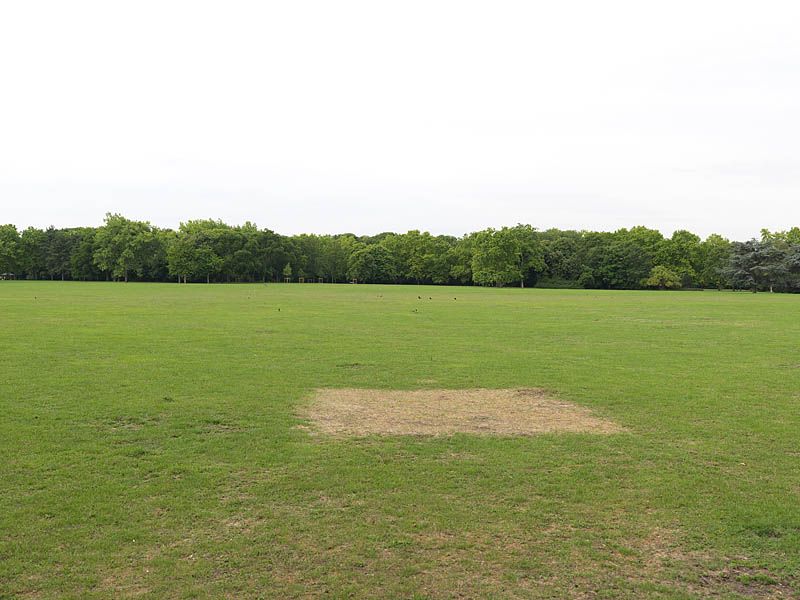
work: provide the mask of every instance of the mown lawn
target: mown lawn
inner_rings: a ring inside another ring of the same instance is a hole
[[[800,587],[800,296],[713,292],[624,292],[330,285],[214,285],[0,282],[0,597],[104,598],[134,596],[158,598],[231,597],[595,597],[600,598],[795,597]],[[626,428],[616,435],[550,434],[531,437],[480,436],[332,438],[308,433],[295,413],[316,387],[411,389],[542,387]]]

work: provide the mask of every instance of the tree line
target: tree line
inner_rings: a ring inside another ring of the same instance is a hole
[[[558,230],[540,231],[529,225],[486,229],[457,237],[417,231],[360,236],[354,234],[285,236],[249,223],[232,226],[217,220],[193,220],[182,223],[177,230],[163,229],[116,214],[107,214],[103,226],[44,230],[30,227],[20,232],[15,225],[0,225],[0,274],[3,278],[83,280],[209,282],[254,282],[299,281],[562,287],[610,289],[669,288],[724,288],[800,292],[800,227],[774,233],[764,229],[760,238],[737,243],[715,234],[704,239],[683,229],[666,238],[659,231],[640,226],[609,232]]]

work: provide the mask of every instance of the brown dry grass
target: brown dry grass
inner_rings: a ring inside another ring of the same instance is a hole
[[[333,435],[349,436],[386,435],[450,435],[458,433],[485,435],[517,436],[556,432],[608,434],[620,432],[622,428],[613,422],[593,415],[587,408],[557,399],[540,389],[512,389],[412,390],[408,391],[367,389],[319,389],[301,415],[309,420],[317,431]]]

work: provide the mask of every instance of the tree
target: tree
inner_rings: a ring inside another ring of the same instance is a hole
[[[168,246],[167,251],[167,261],[169,273],[174,276],[178,276],[178,282],[185,281],[190,277],[194,277],[196,273],[194,240],[188,235],[177,235]]]
[[[758,283],[768,288],[771,293],[776,286],[784,287],[786,283],[786,277],[788,273],[788,267],[786,261],[788,246],[785,242],[768,241],[761,242],[757,255],[757,263],[752,268],[753,273]]]
[[[656,287],[660,290],[677,288],[681,287],[681,278],[677,273],[662,265],[657,265],[651,270],[650,275],[647,279],[643,280],[642,285],[649,287]]]
[[[324,236],[321,241],[321,254],[319,266],[321,270],[321,274],[326,277],[332,282],[339,282],[343,281],[347,278],[348,262],[354,251],[361,245],[352,234],[348,234],[335,236]]]
[[[46,255],[47,241],[45,232],[32,226],[24,230],[20,236],[19,249],[19,268],[27,279],[40,279],[47,273],[46,260]]]
[[[448,236],[431,237],[429,241],[426,245],[424,254],[420,255],[415,258],[416,264],[415,268],[418,268],[421,275],[424,280],[436,284],[445,284],[450,282],[453,263],[453,254],[450,252],[456,239]]]
[[[482,285],[502,285],[518,281],[523,288],[525,281],[532,272],[541,271],[545,268],[542,248],[534,236],[534,229],[527,225],[518,225],[512,228],[504,227],[500,230],[488,229],[478,233],[475,239],[475,248],[472,260],[473,281]]]
[[[767,229],[761,229],[761,241],[765,242],[782,243],[788,246],[793,246],[800,245],[800,227],[794,227],[787,231],[781,231],[771,232]]]
[[[102,273],[98,269],[94,261],[96,228],[79,228],[74,230],[74,234],[77,239],[70,256],[70,270],[73,278],[83,280],[95,280],[102,278]]]
[[[721,289],[728,283],[724,274],[725,268],[728,263],[731,253],[731,244],[728,240],[721,236],[716,234],[712,234],[699,244],[698,253],[698,259],[697,276],[700,285],[704,287],[714,287]]]
[[[785,261],[787,282],[789,288],[796,290],[800,290],[800,241],[799,243],[791,245],[786,255]]]
[[[153,227],[148,237],[143,241],[143,245],[141,249],[143,256],[137,275],[141,278],[158,281],[166,280],[169,274],[168,268],[167,249],[174,240],[175,232],[168,229],[160,229]]]
[[[789,258],[792,247],[779,244],[769,239],[762,241],[753,239],[747,242],[734,242],[729,262],[724,272],[735,288],[750,289],[755,293],[759,289],[767,289],[771,292],[777,287],[785,288],[790,287],[788,279],[791,275],[791,259]]]
[[[0,226],[0,273],[16,273],[20,249],[20,236],[16,226],[9,224]]]
[[[51,226],[45,232],[45,265],[47,272],[51,279],[59,276],[63,281],[67,275],[71,273],[71,256],[80,238],[75,234],[74,230],[59,230]]]
[[[471,266],[474,282],[480,285],[502,285],[512,282],[518,278],[514,268],[515,262],[515,249],[509,237],[500,236],[495,229],[487,229],[476,234]]]
[[[723,272],[725,276],[731,283],[734,289],[749,289],[756,293],[757,289],[757,282],[752,269],[757,263],[758,243],[755,239],[747,242],[734,242],[731,246],[731,252],[729,260]]]
[[[700,261],[700,237],[685,230],[676,230],[669,239],[664,239],[653,259],[677,275],[685,288],[696,284],[698,280],[697,272]]]
[[[257,255],[254,248],[247,244],[246,246],[235,251],[232,258],[230,266],[231,270],[237,281],[252,281],[256,272],[258,271],[258,265]]]
[[[388,250],[381,244],[373,244],[362,247],[353,252],[348,263],[348,278],[369,283],[391,283],[395,282],[397,275],[393,258]]]
[[[550,280],[565,282],[577,282],[582,272],[581,254],[582,234],[576,231],[563,231],[551,229],[542,233],[538,236],[543,249],[543,254],[545,265],[545,275]]]
[[[406,234],[396,237],[400,242],[401,252],[395,258],[399,275],[408,281],[412,281],[418,284],[429,279],[427,270],[428,264],[426,257],[429,253],[433,237],[427,232],[422,233],[418,230],[410,230]],[[386,244],[386,239],[381,243]]]
[[[211,277],[219,272],[223,263],[223,258],[219,256],[209,244],[202,243],[195,248],[194,259],[194,264],[196,269],[195,274],[199,276],[205,276],[206,283],[210,283]]]
[[[461,284],[469,284],[473,282],[472,263],[474,252],[476,234],[474,233],[457,239],[448,252],[447,262],[450,266],[449,276],[452,281]]]
[[[264,281],[268,279],[277,280],[281,274],[283,266],[292,259],[288,246],[289,240],[268,229],[258,230],[254,235],[256,242],[256,260],[258,264],[257,276]]]
[[[184,279],[204,279],[208,283],[226,268],[228,275],[232,274],[232,261],[239,235],[229,226],[220,221],[208,220],[193,220],[181,224],[177,233],[167,252],[167,262],[169,273]]]
[[[779,291],[800,291],[800,227],[779,231],[762,230],[761,238],[735,244],[716,234],[702,241],[689,231],[677,230],[667,240],[658,231],[641,226],[609,232],[547,230],[541,233],[529,225],[487,229],[455,238],[417,230],[358,237],[353,234],[283,236],[249,222],[235,227],[216,219],[193,220],[182,223],[176,232],[108,213],[101,228],[40,229],[30,227],[20,233],[14,225],[0,226],[0,272],[13,272],[20,278],[102,279],[163,281],[175,276],[180,281],[279,281],[286,265],[291,265],[289,277],[307,276],[338,282],[353,276],[364,282],[481,285],[504,285],[630,289],[671,285],[673,278],[651,280],[655,267],[662,267],[678,277],[682,286],[727,287]]]
[[[605,289],[635,289],[641,286],[641,281],[648,276],[653,266],[653,258],[663,240],[658,232],[641,227],[636,227],[630,230],[622,229],[612,233],[602,232],[587,232],[582,240],[584,257],[583,261],[584,267],[580,276],[580,281],[584,287],[593,287]]]
[[[95,238],[95,248],[94,260],[96,265],[103,271],[110,273],[113,278],[122,279],[127,282],[131,273],[135,272],[141,276],[148,257],[148,252],[152,247],[153,231],[149,223],[129,220],[120,215],[108,213],[105,219],[105,224],[97,230]]]

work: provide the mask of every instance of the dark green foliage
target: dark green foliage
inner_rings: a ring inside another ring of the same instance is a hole
[[[151,266],[160,252],[156,231],[149,223],[129,220],[119,214],[106,214],[105,225],[98,229],[95,238],[95,246],[94,261],[98,268],[110,274],[112,278],[127,281],[133,272],[140,277],[144,276],[148,266]]]
[[[351,255],[348,265],[348,276],[352,279],[363,282],[376,283],[393,283],[397,277],[397,268],[394,258],[390,252],[384,245],[379,243],[365,246],[357,250]]]
[[[297,251],[297,245],[269,230],[260,230],[250,222],[242,226],[232,227],[220,221],[208,220],[194,220],[182,223],[177,233],[172,233],[165,243],[168,273],[186,281],[232,281],[243,282],[263,281],[276,278],[281,274],[286,263],[301,264],[302,258]]]
[[[95,245],[95,241],[97,230],[93,228],[81,228],[72,230],[76,240],[70,258],[70,274],[72,279],[83,280],[98,280],[103,278],[103,274],[94,262]]]
[[[766,231],[760,240],[753,239],[746,242],[734,242],[729,262],[723,272],[735,289],[749,289],[755,292],[760,290],[779,291],[798,291],[800,285],[798,257],[800,252],[800,245],[793,245],[780,236],[774,237]]]
[[[518,225],[512,228],[505,227],[499,230],[489,229],[476,233],[472,262],[473,282],[482,285],[504,285],[518,282],[522,288],[526,280],[535,282],[539,274],[545,270],[544,252],[533,228],[528,225]]]
[[[587,233],[583,237],[585,248],[584,270],[581,275],[581,280],[588,283],[584,286],[605,289],[635,289],[641,287],[641,281],[647,277],[654,264],[654,260],[664,244],[663,238],[659,232],[641,227],[635,227],[630,230],[622,229],[612,233]]]
[[[0,226],[0,273],[16,273],[20,248],[20,237],[16,227],[10,224]]]
[[[18,278],[35,279],[121,280],[203,282],[244,282],[296,280],[338,282],[503,286],[510,285],[567,288],[642,289],[658,265],[678,278],[668,277],[671,288],[724,288],[800,292],[800,227],[778,232],[762,231],[762,239],[733,243],[715,233],[703,240],[689,231],[677,230],[667,239],[659,231],[640,226],[609,232],[547,230],[541,232],[529,225],[486,229],[457,237],[412,230],[402,234],[384,232],[374,236],[300,234],[287,237],[249,223],[235,227],[218,220],[187,220],[176,232],[109,213],[102,228],[42,229],[28,228],[20,234],[13,225],[0,226],[0,273],[15,273]],[[283,273],[287,264],[291,265],[291,274]]]
[[[720,289],[728,285],[724,272],[731,255],[731,243],[726,239],[716,234],[713,234],[700,243],[698,248],[696,269],[698,280],[698,284],[702,287]]]
[[[658,263],[676,275],[678,279],[678,285],[673,287],[693,287],[698,285],[698,268],[701,268],[700,259],[700,237],[685,230],[674,231],[672,236],[661,244],[656,253],[656,259]]]
[[[18,265],[21,275],[28,279],[40,279],[45,277],[47,269],[46,264],[46,253],[47,238],[45,232],[41,230],[30,227],[23,231],[20,237],[18,260]]]
[[[580,252],[582,245],[583,233],[575,231],[565,231],[550,229],[538,235],[544,254],[544,259],[546,267],[546,278],[554,280],[567,282],[571,281],[576,283],[582,272],[582,268]]]
[[[70,269],[70,259],[74,245],[77,239],[72,236],[70,230],[58,230],[51,226],[45,232],[45,266],[47,274],[50,279],[59,278],[63,280],[66,276]]]

